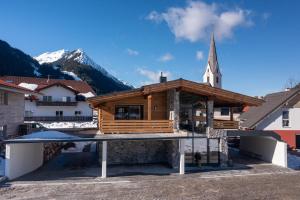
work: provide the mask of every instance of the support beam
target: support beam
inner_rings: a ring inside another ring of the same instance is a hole
[[[152,95],[148,95],[147,97],[148,111],[148,120],[151,120],[152,118]]]
[[[179,148],[180,156],[179,171],[180,175],[186,174],[185,173],[185,155],[184,151],[185,147],[185,141],[184,139],[180,139],[179,142]]]
[[[106,178],[107,176],[107,141],[103,141],[102,144],[102,166],[101,164],[102,172],[102,178]]]

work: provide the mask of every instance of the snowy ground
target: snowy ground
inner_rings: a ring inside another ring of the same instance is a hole
[[[299,171],[300,167],[300,157],[295,155],[293,155],[289,153],[288,154],[287,158],[288,162],[288,168],[294,169],[298,169]]]
[[[1,157],[0,158],[0,177],[3,176],[4,176],[5,164],[5,159]]]
[[[83,152],[83,150],[87,145],[91,145],[90,151],[88,152],[96,152],[96,142],[74,142],[75,146],[76,147],[71,147],[65,150],[66,149],[62,149],[62,151],[60,152],[64,153],[68,153]]]
[[[69,128],[97,128],[97,122],[95,119],[94,121],[86,122],[39,122],[40,124],[46,128],[51,129]]]

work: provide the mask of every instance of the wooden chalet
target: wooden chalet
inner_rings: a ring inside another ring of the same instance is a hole
[[[94,97],[87,99],[94,109],[98,109],[99,125],[100,132],[105,134],[110,133],[171,133],[183,130],[204,133],[207,127],[211,127],[217,129],[239,129],[239,122],[233,120],[232,113],[233,108],[237,108],[247,106],[258,106],[262,104],[263,100],[233,92],[219,88],[213,87],[208,84],[200,83],[182,79],[169,81],[143,86],[141,88],[107,94]],[[218,120],[214,119],[214,108],[219,107],[229,107],[231,112],[230,120]]]

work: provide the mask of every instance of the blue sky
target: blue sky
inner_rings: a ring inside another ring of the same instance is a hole
[[[223,88],[251,95],[263,95],[269,92],[282,90],[289,77],[300,81],[300,22],[300,2],[295,0],[288,3],[284,1],[250,0],[234,1],[180,1],[170,0],[158,1],[142,0],[110,1],[54,0],[45,1],[33,0],[7,1],[1,0],[0,5],[0,38],[5,41],[31,55],[36,56],[47,51],[53,51],[61,49],[71,50],[81,48],[94,60],[105,68],[115,76],[136,86],[155,81],[158,73],[162,71],[169,75],[169,79],[183,78],[201,82],[204,69],[206,65],[209,46],[209,38],[210,32],[214,31],[217,39],[217,48],[220,67],[223,74]]]

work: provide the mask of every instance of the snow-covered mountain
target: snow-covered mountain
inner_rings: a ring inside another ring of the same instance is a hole
[[[19,76],[36,77],[45,78],[49,77],[55,79],[83,80],[90,84],[97,94],[102,94],[110,92],[125,90],[132,88],[132,87],[122,82],[107,72],[104,68],[97,64],[81,50],[79,49],[72,51],[61,50],[53,52],[46,52],[34,58],[20,50],[16,48],[11,47],[7,42],[0,40],[0,76],[4,76],[8,75],[13,76]]]
[[[120,90],[129,89],[133,87],[121,81],[109,73],[103,67],[96,63],[81,49],[70,51],[62,49],[57,51],[44,53],[38,56],[34,57],[40,64],[45,64],[52,65],[55,69],[59,69],[63,73],[71,76],[75,79],[79,79],[84,80],[91,84],[93,88],[93,82],[102,82],[103,84],[101,89],[96,91],[99,93],[105,93],[111,91],[111,90],[116,91]],[[90,76],[85,78],[86,72],[91,70],[98,75],[104,76],[107,83],[103,83],[103,81],[97,80],[89,80]],[[103,88],[104,86],[110,88],[109,90]]]

